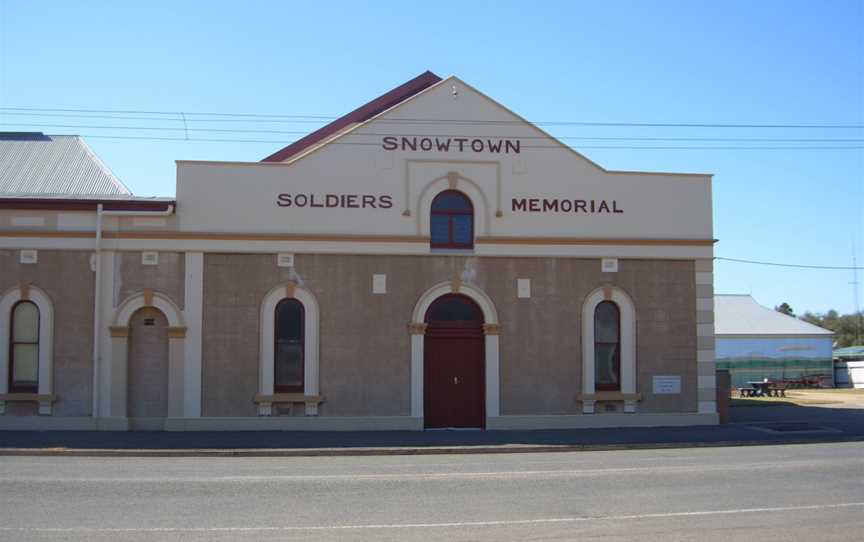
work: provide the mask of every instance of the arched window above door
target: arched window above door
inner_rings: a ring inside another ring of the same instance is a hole
[[[431,248],[443,248],[472,249],[474,244],[474,207],[469,198],[462,192],[455,190],[444,190],[432,200],[430,222]]]
[[[469,322],[483,324],[483,314],[479,307],[472,300],[465,296],[457,294],[447,294],[434,301],[427,311],[425,318],[426,323],[431,323],[435,322],[444,323],[456,323]]]

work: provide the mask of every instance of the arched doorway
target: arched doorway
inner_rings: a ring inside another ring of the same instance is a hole
[[[168,414],[169,372],[169,326],[168,319],[160,310],[153,307],[144,307],[135,312],[129,320],[129,341],[127,367],[127,415],[130,419],[130,429],[161,429]]]
[[[468,297],[460,294],[446,294],[436,299],[429,307],[425,315],[426,330],[424,340],[424,406],[425,428],[484,428],[485,417],[484,350],[483,313],[476,303]]]

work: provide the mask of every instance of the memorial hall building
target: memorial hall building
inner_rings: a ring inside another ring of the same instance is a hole
[[[427,72],[257,162],[177,161],[176,198],[134,197],[78,136],[0,133],[0,429],[211,430],[421,430],[435,428],[521,429],[716,424],[711,175],[606,170],[455,76],[444,79]]]

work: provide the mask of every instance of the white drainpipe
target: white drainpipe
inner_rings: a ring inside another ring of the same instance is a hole
[[[174,213],[174,204],[170,205],[163,211],[104,211],[102,203],[98,203],[97,210],[95,240],[95,282],[93,328],[93,364],[92,417],[98,417],[99,391],[100,341],[100,332],[101,320],[100,316],[101,292],[101,258],[102,216],[169,216]]]

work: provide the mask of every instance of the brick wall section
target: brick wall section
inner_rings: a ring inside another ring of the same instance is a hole
[[[619,273],[601,273],[599,259],[527,258],[479,258],[463,256],[391,256],[295,255],[295,268],[277,268],[275,255],[205,254],[204,267],[203,364],[203,416],[255,416],[252,399],[257,392],[260,302],[272,287],[292,279],[313,292],[320,306],[320,388],[327,401],[320,408],[320,416],[407,416],[410,412],[410,340],[406,327],[417,300],[431,285],[458,277],[483,289],[495,303],[501,324],[501,413],[505,415],[556,414],[580,414],[581,406],[576,400],[581,378],[581,307],[588,294],[597,287],[614,284],[632,296],[637,312],[637,388],[644,396],[637,409],[642,412],[696,412],[697,404],[696,274],[693,261],[647,260],[620,260]],[[677,375],[682,377],[682,394],[657,396],[651,394],[653,375]],[[387,274],[387,295],[371,294],[372,274]],[[531,278],[532,298],[516,298],[516,278]]]
[[[18,285],[19,281],[27,281],[46,292],[52,301],[54,309],[54,392],[57,397],[53,411],[53,416],[90,416],[92,403],[92,355],[94,275],[90,268],[90,253],[82,251],[59,251],[39,250],[38,263],[33,265],[21,265],[18,250],[0,250],[0,291],[5,291]],[[7,403],[6,415],[24,415],[37,414],[36,404]]]

